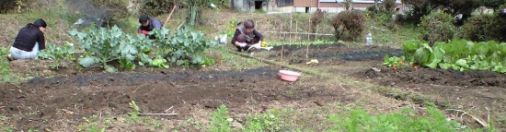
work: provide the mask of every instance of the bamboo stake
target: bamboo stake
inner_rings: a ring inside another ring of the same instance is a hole
[[[284,52],[284,45],[282,45],[281,54],[281,60],[284,60],[284,56],[283,58]]]
[[[140,113],[139,116],[175,116],[179,114],[176,113]]]
[[[292,32],[293,26],[293,14],[291,14],[290,17],[290,23],[289,32]],[[292,36],[292,34],[288,35],[291,37],[289,39],[291,40],[289,41],[292,45],[292,39],[293,41]]]
[[[311,21],[311,17],[309,17],[309,22],[308,26],[309,24],[308,29],[306,32],[311,32],[311,25],[312,25]],[[310,34],[307,34],[308,40],[310,40]]]
[[[277,21],[278,20],[274,20],[274,30],[278,30]],[[278,38],[280,37],[276,35],[274,38]]]
[[[270,31],[262,31],[267,33],[282,34],[294,34],[305,35],[309,35],[324,36],[333,36],[333,34],[316,33],[300,32],[286,32]]]
[[[168,23],[172,16],[177,6],[175,4],[169,15],[166,19],[163,25],[166,25]]]
[[[298,24],[296,20],[295,23],[295,32],[298,32]],[[296,35],[295,38],[296,39],[298,40],[299,36],[300,35]]]

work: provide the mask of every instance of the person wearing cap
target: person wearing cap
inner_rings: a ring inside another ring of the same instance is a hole
[[[251,49],[260,49],[261,47],[261,43],[263,40],[263,35],[256,30],[255,27],[255,23],[251,20],[247,20],[239,24],[232,39],[232,44],[236,47],[239,52],[245,51],[249,51]]]
[[[150,17],[146,15],[141,15],[139,18],[139,23],[141,24],[138,30],[138,33],[143,35],[148,36],[150,32],[156,29],[161,29],[163,25],[162,25],[160,21],[154,17]]]
[[[45,39],[44,34],[46,30],[47,25],[45,21],[42,19],[37,19],[35,22],[27,24],[26,26],[21,29],[20,30],[11,48],[10,49],[10,54],[8,57],[9,60],[28,59],[34,59],[36,58],[39,51],[45,49]]]

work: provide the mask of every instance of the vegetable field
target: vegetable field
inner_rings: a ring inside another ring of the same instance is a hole
[[[191,0],[171,1],[149,0],[144,1],[130,0],[112,1],[90,0],[39,0],[40,6],[48,9],[30,9],[21,1],[10,2],[19,7],[4,10],[0,5],[0,27],[5,27],[5,32],[0,32],[0,132],[34,131],[119,132],[131,131],[140,132],[193,131],[212,132],[384,132],[442,131],[446,132],[479,131],[487,132],[506,131],[506,44],[500,40],[498,35],[486,36],[491,25],[486,25],[487,30],[479,31],[483,41],[471,41],[457,24],[453,25],[451,10],[432,13],[425,8],[415,6],[417,18],[398,13],[392,6],[377,5],[363,11],[353,10],[341,14],[323,11],[315,13],[293,13],[290,7],[270,7],[277,2],[257,3],[262,8],[248,14],[229,8],[225,0]],[[7,56],[20,28],[39,17],[44,17],[48,24],[48,29],[45,33],[47,44],[34,60],[8,60]],[[240,22],[248,19],[255,20],[255,29],[264,35],[262,47],[271,47],[239,53],[228,39],[224,45],[221,41],[224,36],[231,38]],[[163,28],[154,30],[145,36],[135,33],[140,25],[137,18],[142,12],[161,20]],[[278,73],[281,69],[302,73],[295,82],[281,80]],[[488,17],[494,24],[503,22],[502,17],[493,14]]]

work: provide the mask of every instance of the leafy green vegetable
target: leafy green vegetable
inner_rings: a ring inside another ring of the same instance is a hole
[[[157,38],[155,42],[160,49],[164,49],[162,55],[166,57],[169,62],[175,63],[178,65],[189,65],[187,64],[196,65],[203,65],[204,61],[202,53],[208,48],[216,44],[212,41],[205,38],[204,34],[201,32],[194,32],[187,28],[180,28],[174,33],[172,33],[166,29],[159,30],[154,33]]]
[[[433,50],[432,55],[430,61],[426,65],[427,67],[432,68],[437,68],[438,64],[443,60],[444,54],[444,50],[440,48],[437,47]]]
[[[428,64],[431,58],[432,54],[432,50],[429,46],[429,48],[425,47],[420,47],[422,48],[417,49],[414,55],[415,61],[416,63],[421,64]],[[425,45],[427,45],[426,43]]]
[[[150,65],[154,67],[161,68],[169,68],[169,66],[167,64],[167,60],[161,57],[158,57],[152,61]]]
[[[95,64],[101,64],[102,68],[109,72],[115,72],[119,70],[134,70],[137,64],[141,66],[150,66],[160,68],[168,68],[168,62],[177,64],[178,65],[203,65],[206,61],[202,55],[205,50],[214,44],[206,38],[202,32],[195,32],[187,28],[181,28],[173,32],[167,29],[163,28],[150,33],[152,35],[157,39],[150,39],[144,36],[133,36],[125,33],[115,26],[110,29],[102,28],[95,28],[85,32],[80,32],[76,30],[69,31],[69,34],[77,39],[86,53],[79,59],[80,66],[89,67]]]
[[[89,67],[99,62],[99,59],[95,57],[91,56],[87,56],[79,59],[79,64],[84,67]]]
[[[389,67],[395,68],[399,68],[403,66],[405,66],[405,58],[403,57],[397,57],[395,56],[391,57],[385,56],[384,61],[384,63],[383,64]]]
[[[471,70],[487,70],[501,73],[505,73],[504,65],[506,64],[506,43],[498,43],[493,41],[476,43],[463,40],[454,40],[447,43],[438,42],[434,47],[430,47],[428,44],[420,42],[409,42],[403,45],[404,55],[407,61],[431,68],[451,69],[460,71]],[[385,58],[385,61],[390,61],[389,58]],[[389,63],[385,63],[385,65],[389,65]]]
[[[38,59],[45,59],[52,60],[52,62],[51,67],[57,69],[60,67],[62,61],[71,61],[75,60],[75,48],[72,43],[67,42],[65,45],[58,47],[55,46],[51,44],[48,45],[46,49],[41,51],[37,56]]]

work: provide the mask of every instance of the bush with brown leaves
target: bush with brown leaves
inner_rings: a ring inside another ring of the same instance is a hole
[[[340,13],[333,19],[332,24],[335,30],[335,36],[337,40],[343,39],[346,40],[356,40],[362,37],[366,28],[366,20],[365,16],[362,12],[358,11],[344,11]]]

